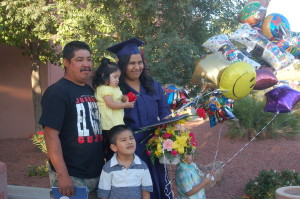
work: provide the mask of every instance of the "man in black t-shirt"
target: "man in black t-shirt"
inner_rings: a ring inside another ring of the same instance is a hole
[[[86,84],[91,75],[92,65],[90,49],[88,45],[79,41],[74,41],[67,44],[63,50],[63,63],[65,67],[65,72],[64,77],[49,87],[45,92],[42,99],[42,115],[40,119],[40,123],[44,128],[44,133],[50,164],[49,178],[52,186],[58,186],[60,192],[64,195],[70,196],[74,194],[74,186],[86,186],[90,193],[90,199],[97,196],[93,193],[97,188],[99,177],[104,163],[102,137],[100,121],[100,115],[94,95],[94,91],[90,86]]]

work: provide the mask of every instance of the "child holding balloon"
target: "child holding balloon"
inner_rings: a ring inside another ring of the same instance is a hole
[[[205,191],[205,187],[212,181],[214,180],[213,173],[205,175],[201,172],[197,166],[193,161],[193,155],[191,154],[186,154],[184,159],[177,165],[176,172],[176,186],[178,193],[178,199],[206,199]]]

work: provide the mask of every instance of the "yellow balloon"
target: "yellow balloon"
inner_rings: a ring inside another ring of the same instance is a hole
[[[248,95],[252,90],[256,82],[256,73],[252,66],[249,64],[245,62],[236,62],[226,68],[226,69],[222,74],[219,85],[219,89],[222,91],[223,95],[230,99],[239,99]]]
[[[221,72],[227,67],[231,64],[231,63],[224,59],[224,57],[221,52],[218,52],[211,54],[203,57],[197,60],[196,59],[194,72],[191,81],[191,83],[196,84],[200,84],[202,83],[207,84],[211,83],[212,84],[216,87],[218,84],[220,77]],[[202,78],[204,81],[206,82],[202,82]]]

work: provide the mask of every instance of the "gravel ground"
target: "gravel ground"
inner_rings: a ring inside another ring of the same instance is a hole
[[[300,135],[291,140],[283,139],[261,140],[254,140],[247,146],[233,159],[229,163],[225,165],[224,170],[223,178],[220,184],[211,189],[207,195],[207,199],[235,199],[244,195],[244,188],[247,181],[256,177],[261,170],[267,170],[271,169],[278,170],[290,170],[295,169],[296,171],[300,171]],[[197,133],[200,145],[197,154],[196,162],[204,165],[214,161],[219,134],[221,130],[221,136],[217,160],[226,162],[245,145],[249,141],[234,141],[226,138],[225,135],[227,130],[226,125],[219,124],[211,129],[207,121],[206,123],[200,121],[196,122],[191,122],[189,125],[192,131]]]
[[[293,139],[289,140],[285,139],[259,140],[255,140],[251,143],[229,163],[225,165],[224,170],[223,178],[221,182],[210,190],[207,194],[207,199],[235,199],[244,195],[244,187],[247,181],[256,177],[261,170],[275,169],[276,170],[293,170],[300,171],[300,136],[297,136]],[[13,185],[17,185],[39,187],[49,187],[48,177],[27,177],[28,165],[40,165],[44,164],[47,158],[44,154],[40,153],[35,149],[30,140],[26,139],[15,139],[11,140],[0,140],[0,161],[5,162],[8,168],[8,184]],[[217,160],[226,162],[248,142],[242,140],[234,141],[226,138],[225,135],[227,130],[226,125],[219,124],[213,128],[209,127],[209,123],[201,121],[194,121],[187,124],[191,131],[197,135],[199,145],[195,160],[199,164],[203,165],[208,164],[214,161],[215,154],[217,146],[219,132],[221,135]],[[175,185],[174,176],[175,166],[168,166],[173,188]]]

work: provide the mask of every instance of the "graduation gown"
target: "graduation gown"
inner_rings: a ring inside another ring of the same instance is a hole
[[[137,131],[142,127],[152,124],[169,115],[171,112],[167,103],[167,98],[164,94],[163,90],[161,86],[158,82],[154,81],[153,84],[155,92],[154,94],[148,94],[142,84],[140,86],[140,93],[130,87],[131,86],[126,85],[129,91],[133,92],[137,97],[133,108],[125,109],[125,113],[124,120],[125,124],[129,126],[133,131]],[[153,191],[151,194],[151,199],[172,199],[172,195],[170,185],[167,185],[168,177],[163,164],[160,164],[158,160],[153,164],[149,157],[146,153],[145,146],[147,142],[152,136],[152,132],[146,131],[134,134],[136,141],[136,153],[147,165],[149,169],[151,176],[153,184]],[[165,194],[169,194],[168,196]]]

